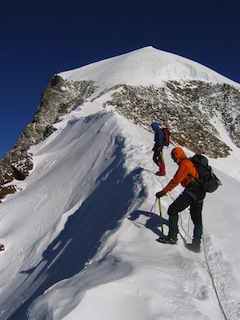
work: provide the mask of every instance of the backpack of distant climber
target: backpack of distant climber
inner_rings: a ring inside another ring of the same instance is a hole
[[[170,142],[170,133],[171,135],[169,128],[166,127],[162,129],[164,133],[163,145],[165,146],[169,146]]]

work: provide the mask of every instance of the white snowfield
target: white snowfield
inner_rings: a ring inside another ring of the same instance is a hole
[[[107,87],[111,87],[118,84],[139,85],[147,86],[148,85],[154,85],[158,86],[162,85],[164,81],[173,80],[199,80],[214,83],[225,83],[240,87],[240,84],[237,83],[206,67],[198,63],[175,54],[156,49],[150,46],[135,51],[87,65],[86,66],[69,71],[59,73],[59,75],[65,79],[74,81],[87,80],[94,80],[103,89]]]
[[[125,320],[238,320],[240,316],[240,221],[239,208],[240,172],[240,151],[228,140],[233,152],[227,159],[209,160],[223,184],[215,193],[207,195],[203,209],[204,233],[201,253],[196,254],[186,250],[185,243],[190,242],[193,228],[188,209],[182,212],[179,221],[180,234],[178,245],[167,245],[156,242],[161,232],[158,204],[154,206],[155,216],[150,219],[149,212],[155,201],[155,193],[164,187],[178,168],[169,155],[174,145],[164,150],[167,172],[166,177],[155,177],[156,167],[152,161],[153,134],[142,129],[115,112],[113,108],[103,109],[103,102],[107,100],[107,95],[87,103],[68,115],[56,125],[57,130],[46,140],[31,148],[35,166],[26,181],[14,181],[20,191],[6,197],[0,207],[0,242],[5,244],[5,251],[0,252],[0,319],[63,320]],[[168,233],[167,208],[183,189],[179,185],[167,196],[161,198],[164,232]],[[228,138],[222,127],[218,127],[224,141]],[[193,155],[189,150],[184,149],[187,155]]]

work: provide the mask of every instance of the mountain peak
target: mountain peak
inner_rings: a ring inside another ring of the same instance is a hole
[[[157,49],[151,46],[148,46],[122,55],[96,62],[73,70],[60,73],[59,75],[64,79],[72,81],[91,80],[95,81],[99,85],[101,89],[119,84],[138,85],[152,85],[161,86],[165,81],[174,80],[180,81],[181,80],[195,80],[216,83],[226,83],[237,86],[238,84],[210,69],[198,63],[183,57]]]

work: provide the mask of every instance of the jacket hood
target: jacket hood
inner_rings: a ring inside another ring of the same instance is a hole
[[[159,124],[157,122],[153,122],[151,125],[152,129],[155,131],[159,128]]]
[[[172,156],[173,154],[175,158],[177,163],[180,163],[182,160],[187,158],[187,157],[182,148],[180,147],[174,147],[172,151],[171,152]]]

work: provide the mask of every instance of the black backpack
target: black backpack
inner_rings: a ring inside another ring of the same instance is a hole
[[[214,174],[211,167],[208,163],[208,159],[204,156],[200,154],[195,154],[194,156],[190,158],[197,170],[199,174],[199,178],[195,180],[197,182],[201,184],[202,190],[203,192],[207,192],[211,193],[217,190],[218,187],[222,184],[218,177]]]

